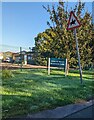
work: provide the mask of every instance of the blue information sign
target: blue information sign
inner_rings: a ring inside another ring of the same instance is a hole
[[[65,68],[66,63],[66,59],[58,58],[50,58],[50,66],[53,67],[61,67]]]

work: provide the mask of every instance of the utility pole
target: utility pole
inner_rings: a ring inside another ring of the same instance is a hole
[[[22,47],[20,47],[20,59],[21,61],[20,68],[22,72]]]

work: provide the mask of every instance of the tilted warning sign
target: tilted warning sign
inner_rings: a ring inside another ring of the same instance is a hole
[[[67,30],[71,30],[75,28],[80,27],[81,24],[80,23],[75,15],[73,11],[70,12],[70,17],[68,23]]]

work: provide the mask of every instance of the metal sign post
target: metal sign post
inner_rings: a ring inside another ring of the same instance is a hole
[[[76,42],[76,46],[78,58],[79,69],[80,75],[81,85],[82,83],[82,71],[80,62],[80,58],[79,51],[78,42],[76,34],[76,27],[74,30],[74,34]]]
[[[48,75],[50,75],[50,58],[48,58]]]
[[[80,58],[79,51],[78,42],[76,34],[76,28],[80,27],[81,25],[74,13],[72,10],[70,13],[70,17],[68,23],[67,30],[74,30],[74,34],[76,42],[76,46],[78,58],[78,62],[79,66],[80,75],[81,85],[82,83],[82,71],[80,62]]]
[[[67,76],[67,60],[66,58],[65,67],[65,76]]]

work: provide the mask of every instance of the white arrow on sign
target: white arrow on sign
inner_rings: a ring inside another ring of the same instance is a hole
[[[80,27],[81,24],[80,23],[75,15],[73,11],[71,11],[70,14],[70,18],[69,18],[67,30],[71,30],[75,28]]]

